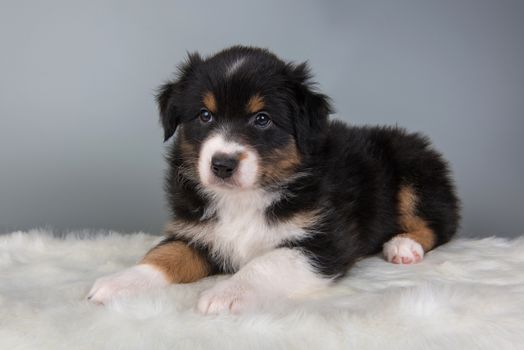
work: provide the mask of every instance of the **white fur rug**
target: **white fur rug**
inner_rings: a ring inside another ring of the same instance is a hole
[[[294,304],[282,303],[254,314],[239,316],[201,316],[193,310],[199,293],[217,280],[213,277],[191,285],[180,285],[132,299],[118,301],[106,307],[91,305],[84,298],[96,277],[117,271],[134,263],[160,238],[144,234],[124,235],[116,233],[101,233],[73,232],[62,238],[55,238],[50,232],[35,230],[0,236],[0,349],[286,349],[524,349],[524,237],[510,241],[498,238],[475,240],[458,239],[428,254],[422,263],[409,266],[389,264],[379,256],[361,260],[335,288],[309,300]]]

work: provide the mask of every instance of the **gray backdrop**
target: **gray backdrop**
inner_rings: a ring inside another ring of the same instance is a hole
[[[77,228],[102,228],[135,231],[159,232],[167,216],[162,188],[164,147],[153,98],[155,88],[168,77],[189,50],[209,54],[226,46],[239,43],[268,47],[284,58],[298,61],[309,60],[323,91],[332,96],[337,110],[336,117],[357,124],[398,124],[430,135],[436,145],[450,160],[463,202],[462,236],[496,235],[512,236],[524,233],[523,207],[524,195],[524,137],[524,2],[495,0],[403,1],[186,1],[0,1],[0,13],[0,232],[46,226],[61,230]]]

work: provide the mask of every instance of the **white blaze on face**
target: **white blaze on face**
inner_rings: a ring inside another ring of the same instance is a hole
[[[236,142],[226,140],[222,134],[214,134],[204,141],[200,151],[198,165],[198,170],[200,178],[200,182],[205,186],[219,186],[223,184],[231,185],[242,188],[249,188],[253,187],[257,180],[258,164],[258,158],[255,152],[249,148]],[[212,161],[213,156],[219,153],[238,157],[239,161],[238,165],[230,179],[224,180],[217,178],[213,173],[211,169]]]
[[[241,57],[237,59],[227,67],[226,73],[226,77],[230,77],[235,74],[240,67],[245,63],[245,58],[243,57]]]

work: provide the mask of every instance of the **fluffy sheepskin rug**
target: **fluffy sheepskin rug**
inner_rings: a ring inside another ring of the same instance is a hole
[[[475,240],[458,239],[429,253],[422,263],[408,266],[389,264],[379,256],[361,260],[343,280],[330,290],[300,302],[282,302],[253,314],[238,316],[200,316],[194,309],[199,293],[224,276],[211,278],[193,284],[179,285],[130,299],[117,301],[107,306],[96,306],[86,301],[85,297],[95,278],[120,270],[133,264],[161,238],[141,233],[135,234],[72,232],[60,238],[43,230],[17,232],[0,236],[0,349],[287,349],[524,349],[524,237],[513,240],[494,238]]]

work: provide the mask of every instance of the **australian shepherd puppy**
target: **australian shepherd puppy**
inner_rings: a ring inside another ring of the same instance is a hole
[[[146,254],[139,264],[119,273],[98,279],[87,297],[92,301],[103,304],[120,295],[128,295],[149,288],[192,282],[213,274],[232,274],[229,278],[218,283],[200,296],[197,307],[201,313],[242,312],[277,298],[293,298],[327,287],[346,274],[351,265],[359,259],[382,251],[386,260],[398,264],[419,263],[429,250],[448,241],[457,230],[459,205],[447,164],[424,136],[396,127],[355,127],[328,119],[331,109],[328,97],[314,90],[307,65],[286,63],[265,49],[235,46],[206,59],[194,53],[180,66],[178,76],[161,87],[157,99],[166,141],[175,138],[169,152],[166,188],[172,213],[172,221],[167,224],[165,239]]]

